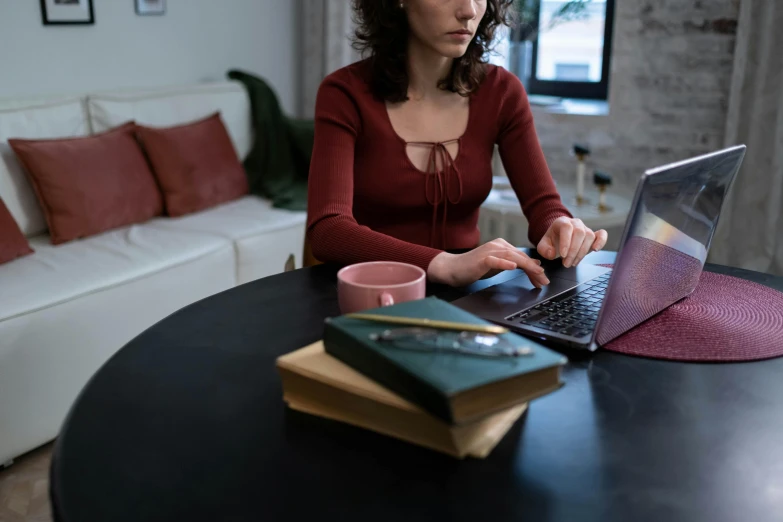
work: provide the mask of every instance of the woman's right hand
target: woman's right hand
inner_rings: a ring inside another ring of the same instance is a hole
[[[432,282],[458,287],[469,285],[485,277],[489,274],[506,270],[522,269],[527,275],[534,286],[540,288],[550,282],[544,273],[544,269],[540,265],[540,261],[532,259],[509,243],[502,239],[497,239],[484,244],[469,252],[462,254],[452,254],[444,252],[436,256],[429,265],[427,272],[429,278]]]

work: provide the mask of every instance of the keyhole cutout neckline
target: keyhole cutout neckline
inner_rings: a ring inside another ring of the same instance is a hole
[[[444,145],[456,142],[458,145],[457,153],[452,157],[448,154],[452,164],[457,163],[460,159],[463,150],[464,140],[471,126],[471,122],[473,117],[472,96],[468,97],[468,115],[466,124],[464,130],[458,137],[446,140],[438,141],[408,141],[404,139],[394,126],[387,102],[381,102],[385,117],[386,122],[392,134],[402,146],[403,150],[408,166],[418,172],[424,174],[433,174],[416,166],[408,153],[408,146],[431,146]],[[430,167],[428,162],[427,168]]]
[[[426,200],[432,207],[432,222],[430,232],[430,247],[437,248],[436,231],[438,223],[438,209],[442,206],[442,217],[440,227],[440,249],[446,249],[446,236],[448,209],[449,203],[456,204],[461,203],[463,192],[463,183],[461,174],[456,164],[463,151],[463,139],[469,130],[472,114],[471,100],[469,97],[467,122],[464,130],[458,138],[442,141],[405,141],[394,127],[388,105],[384,102],[383,107],[389,127],[402,146],[405,157],[409,166],[425,176],[425,184],[424,188]],[[431,146],[425,172],[415,165],[408,152],[408,148],[413,146]],[[445,145],[457,142],[458,148],[456,155],[452,157]]]

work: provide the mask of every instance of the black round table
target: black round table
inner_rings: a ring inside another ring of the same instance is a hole
[[[51,470],[51,495],[55,519],[63,522],[327,520],[354,521],[668,521],[783,521],[783,358],[742,364],[701,364],[658,361],[609,353],[573,354],[563,376],[565,387],[532,403],[527,411],[486,460],[459,460],[354,427],[288,410],[281,399],[281,385],[275,367],[275,358],[320,339],[324,318],[337,314],[335,267],[321,265],[252,282],[190,305],[150,328],[122,349],[97,372],[76,401],[58,437]],[[750,279],[783,291],[783,278],[708,264],[707,269]],[[465,289],[430,288],[431,293],[449,300],[509,276],[505,274]],[[613,261],[612,253],[596,253],[587,260],[594,263]]]

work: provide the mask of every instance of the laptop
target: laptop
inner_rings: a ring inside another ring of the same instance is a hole
[[[645,171],[638,182],[632,205],[625,224],[616,259],[612,268],[582,263],[576,267],[564,268],[561,259],[542,263],[551,284],[541,289],[534,288],[525,273],[456,300],[453,304],[484,319],[507,327],[513,331],[553,345],[593,351],[692,293],[699,281],[727,194],[744,160],[746,145],[733,147]]]

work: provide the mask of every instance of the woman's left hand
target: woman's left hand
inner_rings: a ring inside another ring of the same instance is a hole
[[[538,254],[547,259],[552,260],[560,256],[563,260],[563,265],[567,267],[576,266],[590,252],[601,250],[605,245],[608,239],[608,233],[604,229],[594,232],[585,226],[581,220],[565,217],[561,217],[554,221],[537,246]]]

